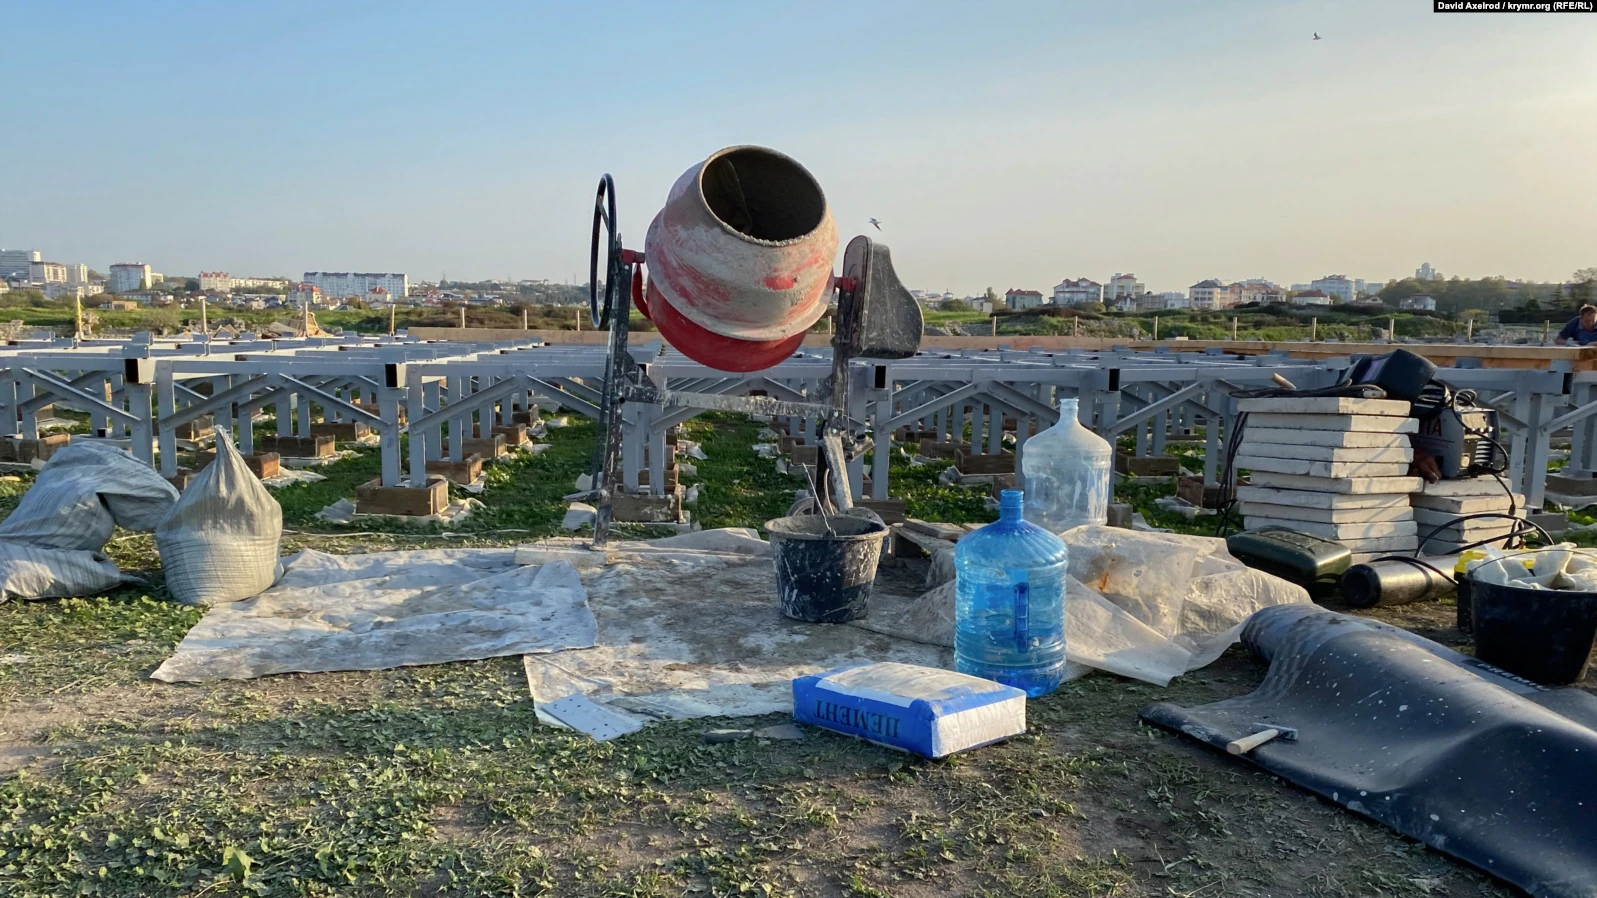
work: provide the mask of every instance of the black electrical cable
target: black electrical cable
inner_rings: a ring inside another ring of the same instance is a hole
[[[1501,475],[1508,467],[1510,460],[1509,452],[1492,432],[1472,428],[1465,424],[1458,406],[1478,407],[1478,393],[1467,389],[1449,393],[1442,409],[1453,414],[1463,432],[1486,441],[1496,452],[1493,463],[1486,465],[1471,463],[1468,469],[1470,475],[1488,474],[1494,478],[1504,490],[1509,505],[1507,514],[1517,520],[1518,507],[1513,490]],[[1524,547],[1524,536],[1530,530],[1518,526],[1507,542],[1517,541],[1519,547]],[[1542,534],[1551,542],[1550,538],[1543,529]],[[1504,548],[1514,548],[1506,543]]]
[[[1460,551],[1508,539],[1519,535],[1527,529],[1533,529],[1550,543],[1554,541],[1549,533],[1540,524],[1502,512],[1480,512],[1454,517],[1430,530],[1419,542],[1413,554],[1417,557],[1429,541],[1443,530],[1471,520],[1486,519],[1500,519],[1505,518],[1516,522],[1516,528],[1506,536],[1496,536],[1462,547]]]
[[[1505,549],[1515,548],[1526,549],[1523,538],[1525,534],[1541,529],[1532,522],[1527,521],[1525,526],[1517,528],[1506,535],[1487,538],[1459,547],[1455,552],[1462,553],[1474,549],[1493,545],[1499,542],[1511,542],[1517,540],[1521,544],[1517,547],[1510,547],[1505,545]],[[1552,539],[1548,535],[1548,543],[1552,544]]]
[[[1439,575],[1456,585],[1456,581],[1452,575],[1425,561],[1415,557],[1396,555],[1387,555],[1363,563],[1368,564],[1391,561],[1405,563],[1429,570]]]
[[[1223,462],[1219,476],[1218,510],[1215,537],[1224,537],[1232,524],[1232,516],[1238,502],[1235,497],[1237,471],[1235,463],[1247,425],[1248,413],[1240,411],[1233,421],[1231,431],[1228,435]],[[1318,397],[1385,398],[1386,392],[1377,386],[1352,384],[1348,378],[1330,387],[1304,389],[1281,389],[1273,388],[1239,391],[1230,394],[1237,399],[1266,398],[1309,398]],[[1239,518],[1235,523],[1240,530],[1241,522]]]

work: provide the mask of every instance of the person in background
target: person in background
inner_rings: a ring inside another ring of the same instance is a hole
[[[1571,341],[1583,346],[1597,342],[1597,306],[1584,305],[1580,308],[1578,316],[1567,323],[1557,336],[1555,342],[1559,345],[1565,345]]]

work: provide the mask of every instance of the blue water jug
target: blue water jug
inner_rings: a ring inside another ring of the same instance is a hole
[[[1024,520],[1024,497],[1020,490],[1004,490],[1001,495],[999,520],[963,537],[956,545],[956,615],[955,654],[956,670],[1022,689],[1033,698],[1053,691],[1064,677],[1066,657],[1064,617],[1068,548],[1056,535]]]

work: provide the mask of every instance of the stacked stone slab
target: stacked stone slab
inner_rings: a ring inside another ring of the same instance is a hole
[[[1422,548],[1423,555],[1441,555],[1457,553],[1465,546],[1484,540],[1493,540],[1492,545],[1501,546],[1523,517],[1524,496],[1510,493],[1498,479],[1488,476],[1459,480],[1448,480],[1425,485],[1411,497],[1419,537],[1423,538],[1435,531]],[[1455,518],[1476,513],[1512,514],[1516,517],[1483,518],[1454,524]]]
[[[1344,397],[1247,398],[1238,405],[1248,416],[1234,467],[1250,471],[1251,485],[1238,487],[1237,496],[1245,527],[1280,526],[1336,541],[1350,548],[1355,563],[1394,553],[1413,553],[1419,536],[1409,495],[1424,482],[1407,474],[1414,455],[1408,436],[1418,428],[1408,402]]]

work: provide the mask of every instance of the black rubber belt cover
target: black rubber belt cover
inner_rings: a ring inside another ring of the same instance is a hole
[[[1298,741],[1271,740],[1244,757],[1246,761],[1529,892],[1550,898],[1597,896],[1597,697],[1576,688],[1546,688],[1516,677],[1397,627],[1294,603],[1260,610],[1244,626],[1242,642],[1271,665],[1263,683],[1248,695],[1193,708],[1157,703],[1140,711],[1141,718],[1223,750],[1228,742],[1250,734],[1255,723],[1280,724],[1298,729]]]

